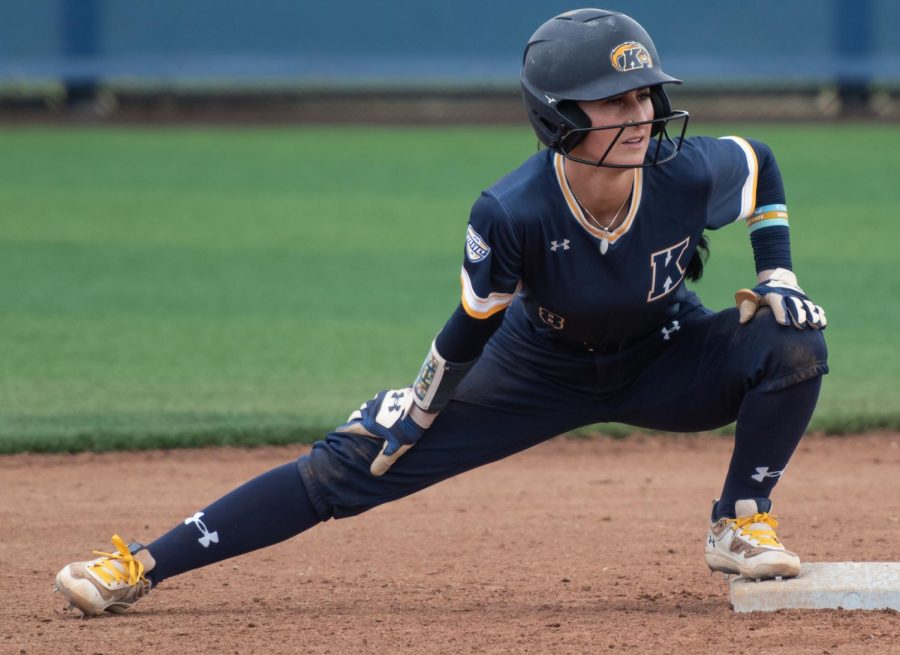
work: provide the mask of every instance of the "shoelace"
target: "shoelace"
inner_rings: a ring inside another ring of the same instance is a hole
[[[140,581],[147,581],[143,575],[144,565],[133,557],[123,539],[118,535],[113,535],[112,541],[118,552],[113,554],[100,551],[92,551],[97,555],[101,555],[103,559],[90,566],[107,584],[121,581],[133,586]]]
[[[755,515],[733,519],[734,526],[739,529],[740,534],[756,540],[760,546],[782,546],[773,530],[779,525],[774,516],[767,513],[756,513]],[[749,528],[754,524],[764,524],[769,527],[759,527]]]

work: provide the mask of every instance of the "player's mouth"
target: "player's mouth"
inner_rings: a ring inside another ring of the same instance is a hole
[[[630,148],[634,148],[641,147],[645,140],[645,137],[642,135],[636,135],[620,140],[619,143],[624,146]]]

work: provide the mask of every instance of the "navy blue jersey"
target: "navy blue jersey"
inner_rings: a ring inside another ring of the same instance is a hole
[[[568,341],[605,345],[623,344],[657,330],[699,300],[683,286],[684,275],[704,229],[715,229],[753,214],[756,203],[758,165],[752,144],[738,137],[692,137],[685,140],[681,154],[662,166],[636,169],[630,207],[621,226],[608,233],[589,223],[569,188],[563,170],[563,157],[548,150],[539,152],[481,194],[473,207],[467,229],[465,258],[461,272],[462,304],[469,316],[483,319],[507,307],[518,296],[531,323],[540,331]]]

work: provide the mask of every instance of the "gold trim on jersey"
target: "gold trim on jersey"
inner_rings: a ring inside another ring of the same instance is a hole
[[[621,225],[612,231],[608,232],[591,224],[585,216],[580,205],[569,187],[564,170],[564,158],[558,153],[554,153],[554,165],[558,183],[571,213],[581,226],[591,235],[599,239],[603,239],[613,244],[630,229],[639,208],[642,190],[643,172],[642,168],[636,168],[634,177],[630,208]]]
[[[464,309],[468,315],[478,319],[485,319],[509,306],[513,300],[522,283],[517,286],[516,292],[510,293],[491,292],[486,299],[478,296],[475,292],[468,274],[464,266],[461,271],[460,279],[462,288],[461,301]]]
[[[719,140],[730,140],[737,144],[743,151],[747,160],[748,174],[746,179],[742,187],[741,198],[741,208],[740,213],[733,221],[749,218],[756,209],[756,202],[758,175],[758,162],[756,154],[751,145],[743,138],[736,136],[723,136]]]

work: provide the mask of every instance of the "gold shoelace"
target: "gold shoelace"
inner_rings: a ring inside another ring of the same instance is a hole
[[[739,530],[740,534],[756,540],[760,546],[771,546],[780,547],[782,546],[773,529],[779,525],[774,516],[767,513],[757,513],[753,515],[731,520]],[[748,528],[753,524],[764,524],[769,527],[762,527]]]
[[[105,558],[91,565],[90,568],[108,584],[115,582],[125,582],[130,585],[134,585],[141,581],[148,582],[143,575],[144,565],[133,557],[123,539],[118,535],[113,535],[112,541],[118,552],[114,553],[108,553],[100,551],[93,551],[95,555],[99,555]]]

